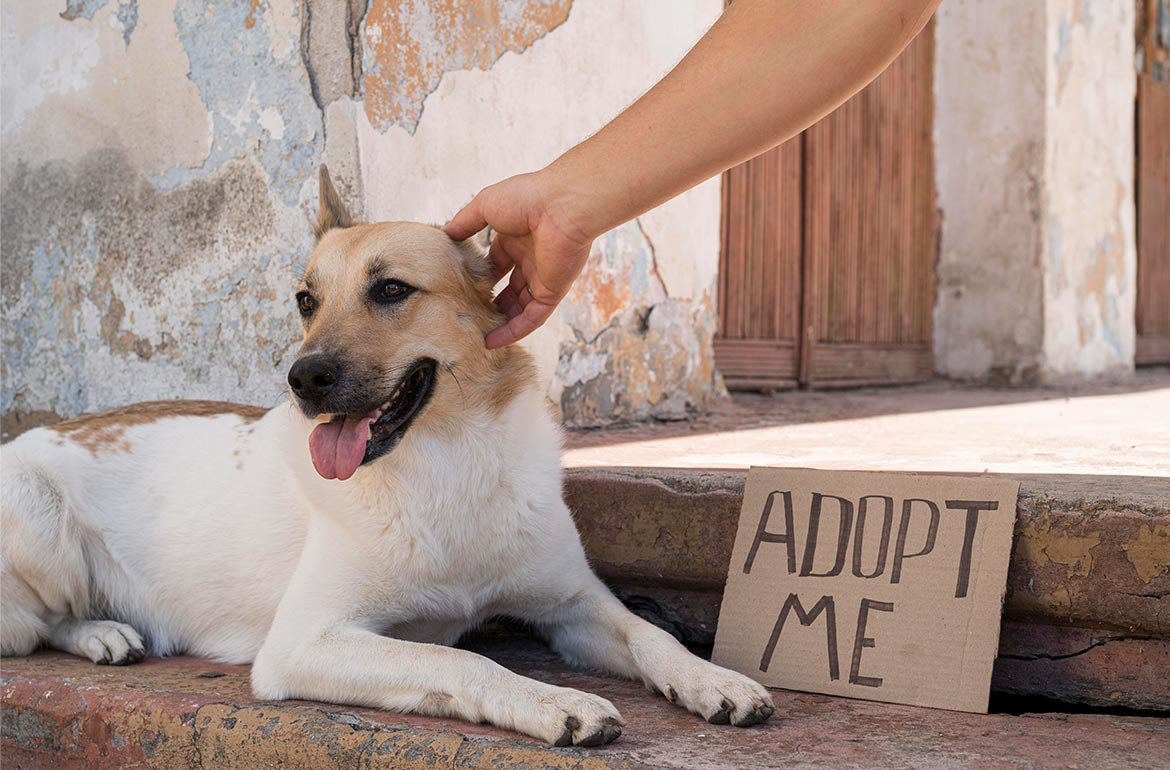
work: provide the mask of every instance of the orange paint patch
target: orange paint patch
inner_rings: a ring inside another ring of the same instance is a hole
[[[383,131],[396,124],[412,130],[420,118],[426,97],[436,89],[444,73],[454,70],[487,69],[506,51],[520,52],[567,19],[572,0],[372,0],[366,17],[363,42],[368,62],[363,80],[365,110],[372,125]]]
[[[261,4],[261,0],[249,0],[250,8],[248,13],[245,18],[245,28],[250,29],[254,28],[255,24],[255,15]]]

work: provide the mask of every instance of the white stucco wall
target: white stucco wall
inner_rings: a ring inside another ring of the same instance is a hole
[[[939,9],[935,90],[937,183],[943,219],[935,321],[936,371],[951,377],[1018,383],[1123,374],[1133,367],[1136,252],[1134,226],[1134,4],[1092,0],[1051,0],[1023,3],[1006,0],[946,0]]]
[[[1037,224],[1042,211],[1045,137],[1045,10],[1042,3],[1007,0],[946,0],[939,8],[936,24],[935,121],[934,131],[938,204],[943,214],[934,321],[935,370],[951,377],[1021,382],[1036,378],[1043,341],[1041,254],[1043,236]]]

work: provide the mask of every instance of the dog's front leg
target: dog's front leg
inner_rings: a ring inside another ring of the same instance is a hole
[[[774,711],[772,699],[766,689],[746,676],[715,665],[692,654],[671,635],[630,612],[596,577],[591,574],[569,602],[549,609],[544,614],[528,617],[546,636],[553,647],[569,661],[642,680],[649,688],[715,724],[732,724],[743,727],[766,721]]]
[[[610,701],[581,691],[549,685],[516,674],[484,657],[465,650],[388,638],[353,624],[341,623],[298,638],[281,633],[269,636],[255,661],[252,674],[253,690],[258,697],[269,699],[302,698],[436,716],[453,716],[472,722],[486,722],[504,728],[515,730],[558,745],[596,746],[611,741],[621,733],[621,717]]]

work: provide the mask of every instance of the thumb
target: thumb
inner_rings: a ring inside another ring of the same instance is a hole
[[[477,194],[474,199],[460,210],[442,229],[452,240],[461,241],[472,236],[487,226],[487,222],[482,212],[482,194]]]

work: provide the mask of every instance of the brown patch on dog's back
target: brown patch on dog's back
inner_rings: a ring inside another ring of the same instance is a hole
[[[253,422],[264,416],[269,410],[263,407],[227,402],[196,400],[147,401],[97,413],[87,414],[47,427],[78,444],[96,456],[100,451],[129,451],[130,446],[124,437],[125,430],[132,426],[152,423],[164,419],[178,417],[212,417],[235,414],[245,422]]]

